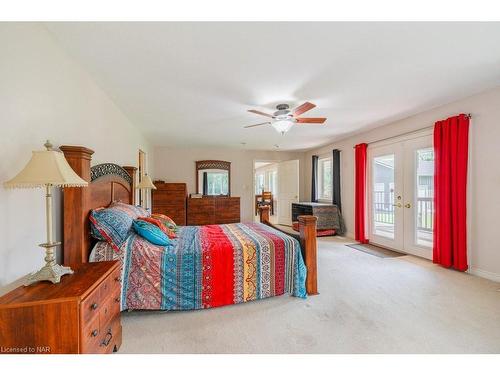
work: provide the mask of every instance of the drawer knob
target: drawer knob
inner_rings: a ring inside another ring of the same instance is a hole
[[[120,301],[120,297],[116,297],[118,298],[115,298],[115,302],[119,303]]]
[[[116,277],[115,280],[117,282],[121,282],[122,280],[122,278],[120,277]]]
[[[93,330],[91,334],[92,337],[96,337],[98,334],[98,330],[96,329],[97,330]]]
[[[91,306],[92,309],[95,310],[97,309],[98,305],[97,303],[93,303]]]

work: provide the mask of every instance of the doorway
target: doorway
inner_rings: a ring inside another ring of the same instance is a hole
[[[290,160],[288,161],[254,161],[254,195],[253,202],[255,213],[254,221],[258,222],[259,220],[257,207],[264,197],[270,208],[270,223],[291,226],[292,224],[291,203],[298,202],[299,192],[299,160]]]
[[[370,147],[368,153],[368,193],[368,207],[370,242],[399,251],[430,259],[432,258],[434,202],[434,156],[432,135],[420,135],[389,144]]]

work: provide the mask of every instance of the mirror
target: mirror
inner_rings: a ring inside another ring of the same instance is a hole
[[[197,194],[207,195],[211,196],[216,195],[230,196],[230,162],[215,160],[196,161],[196,178]]]

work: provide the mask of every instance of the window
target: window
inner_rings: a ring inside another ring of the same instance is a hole
[[[332,201],[332,188],[333,170],[332,157],[326,158],[320,158],[318,161],[318,200]]]
[[[257,195],[263,193],[261,192],[265,189],[264,178],[264,173],[260,173],[256,175],[255,186],[255,192]]]

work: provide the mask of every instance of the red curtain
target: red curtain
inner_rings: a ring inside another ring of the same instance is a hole
[[[434,183],[435,187],[435,208],[434,231],[433,262],[448,268],[454,268],[461,271],[467,270],[467,224],[466,212],[467,190],[468,141],[469,121],[468,115],[460,114],[459,116],[451,117],[445,120],[436,122],[434,131],[435,169]]]
[[[355,239],[361,243],[368,243],[365,232],[365,220],[366,198],[366,178],[367,156],[367,143],[363,143],[355,146]]]

